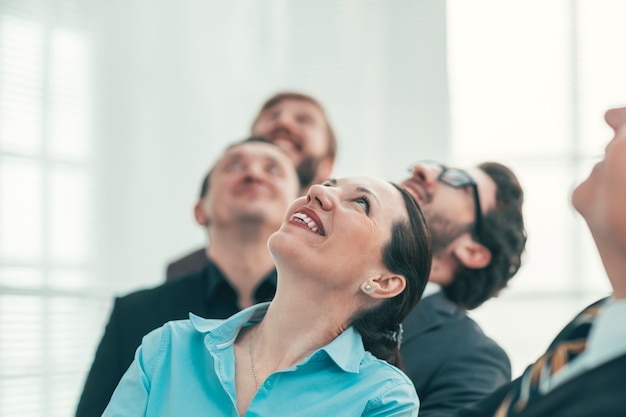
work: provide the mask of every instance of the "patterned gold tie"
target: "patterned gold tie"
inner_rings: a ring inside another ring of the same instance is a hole
[[[517,416],[528,404],[534,398],[539,395],[539,388],[543,382],[549,379],[569,362],[584,351],[588,334],[594,319],[599,311],[602,304],[606,298],[591,305],[576,317],[555,339],[544,355],[526,369],[519,382],[505,397],[502,403],[496,412],[494,417],[510,417]]]

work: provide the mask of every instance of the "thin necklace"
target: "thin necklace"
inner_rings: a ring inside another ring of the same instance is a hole
[[[257,373],[254,362],[253,347],[253,338],[258,325],[254,325],[256,326],[252,329],[249,341],[249,349],[251,366],[253,373],[256,387],[257,391],[260,387],[260,385],[258,379]]]

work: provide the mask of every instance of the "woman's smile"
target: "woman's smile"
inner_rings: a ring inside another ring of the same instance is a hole
[[[302,207],[295,212],[289,217],[288,221],[297,225],[301,225],[303,226],[312,232],[320,235],[325,236],[324,228],[321,221],[317,215],[314,211],[305,207]]]

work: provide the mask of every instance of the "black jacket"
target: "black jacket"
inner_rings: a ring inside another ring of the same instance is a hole
[[[461,309],[440,291],[421,300],[416,307],[403,322],[404,332],[401,353],[404,369],[415,385],[420,401],[419,417],[437,417],[450,416],[458,409],[478,401],[497,388],[511,380],[511,366],[507,354],[497,343],[485,335],[478,325]]]

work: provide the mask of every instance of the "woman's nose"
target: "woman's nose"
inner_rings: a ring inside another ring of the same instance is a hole
[[[309,203],[313,202],[314,205],[319,205],[319,207],[326,211],[332,209],[334,202],[334,194],[336,191],[331,187],[329,187],[322,185],[317,184],[310,187],[307,194],[307,202]]]

